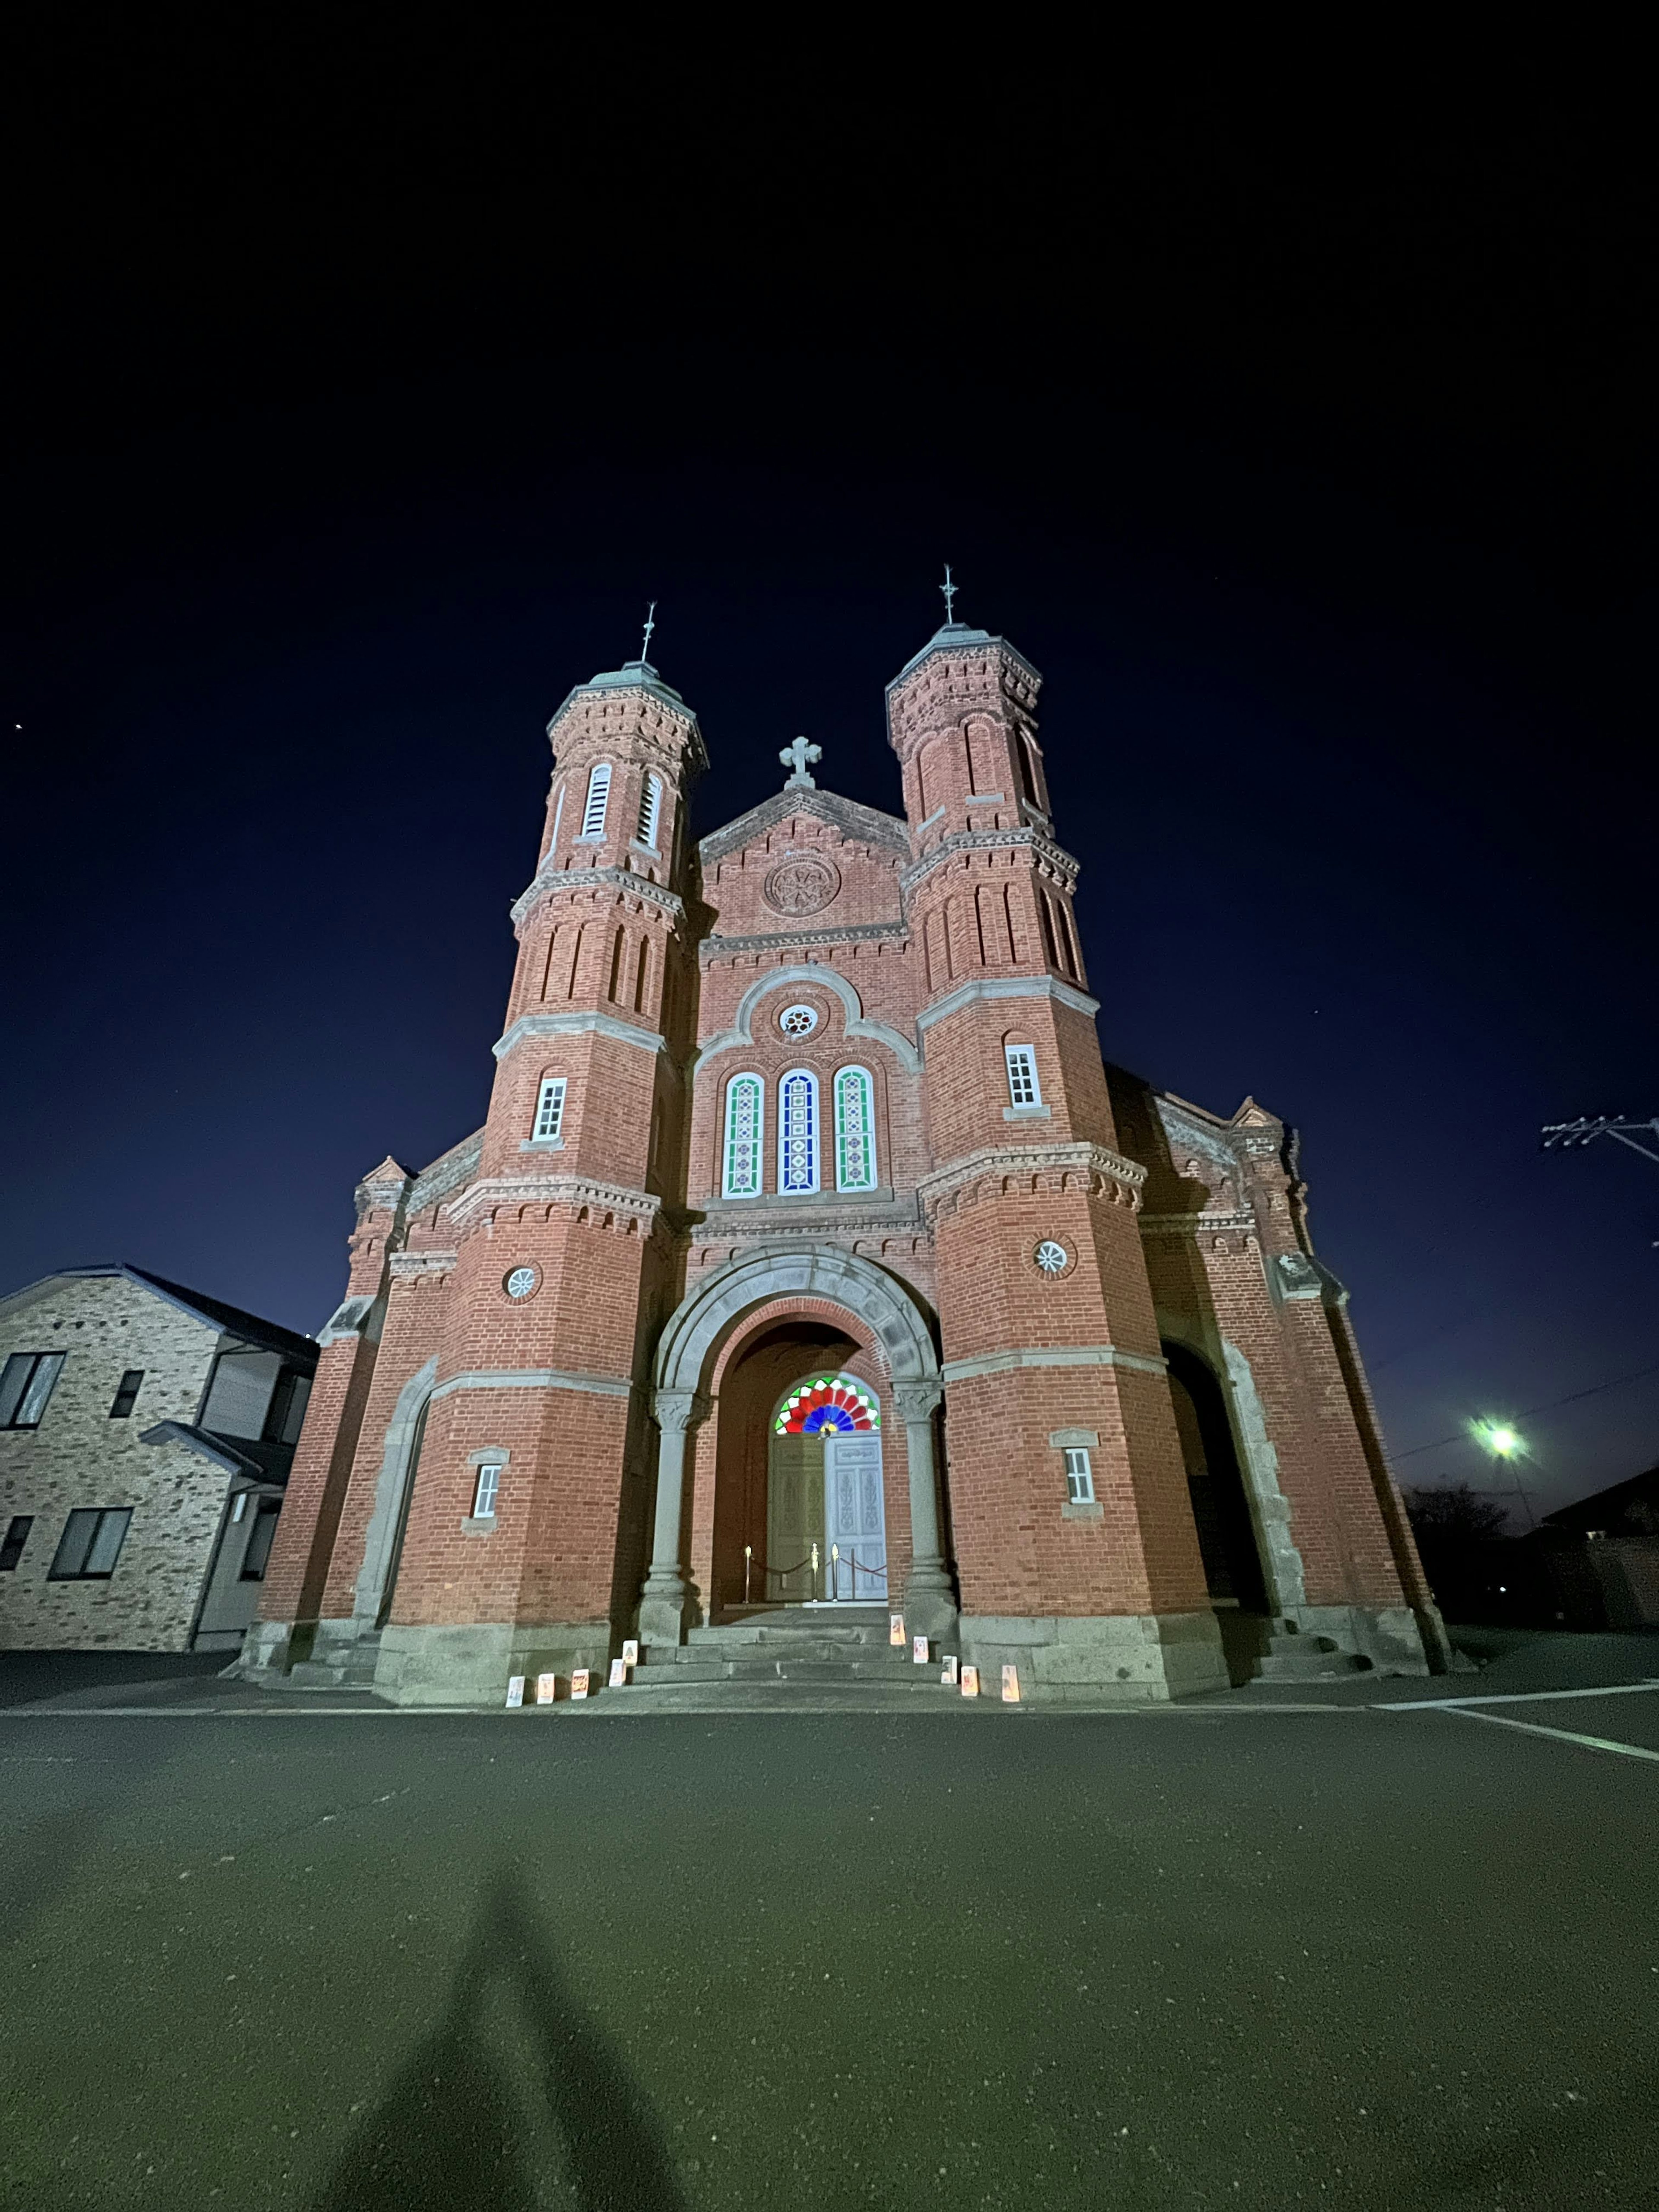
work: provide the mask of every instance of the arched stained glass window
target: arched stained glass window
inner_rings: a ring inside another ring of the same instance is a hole
[[[846,1375],[814,1377],[800,1384],[788,1397],[777,1416],[774,1431],[778,1435],[868,1432],[880,1430],[878,1402],[866,1385]]]
[[[806,1070],[795,1070],[784,1074],[779,1085],[779,1158],[778,1191],[782,1194],[807,1194],[818,1190],[818,1103],[817,1078]]]
[[[759,1074],[745,1073],[734,1076],[727,1085],[722,1188],[725,1197],[759,1195],[763,1189],[764,1085]]]
[[[874,1113],[873,1084],[870,1073],[860,1066],[840,1069],[835,1079],[834,1097],[836,1184],[839,1190],[852,1192],[873,1190],[878,1182]]]

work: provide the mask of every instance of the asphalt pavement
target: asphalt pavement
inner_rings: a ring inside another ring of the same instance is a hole
[[[1659,1958],[1653,1843],[1659,1804],[1659,1690],[1601,1691],[1659,1677],[1659,1639],[1517,1641],[1474,1676],[1249,1693],[1139,1714],[807,1715],[415,1714],[244,1696],[204,1668],[107,1666],[97,1681],[40,1670],[0,1712],[2,2202],[8,2207],[295,2207],[311,2212],[708,2207],[1442,2207],[1478,2212],[1659,2204],[1653,2134]]]

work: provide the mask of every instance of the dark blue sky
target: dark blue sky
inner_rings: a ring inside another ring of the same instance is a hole
[[[9,952],[0,1288],[73,1261],[122,1257],[312,1330],[338,1297],[354,1179],[388,1150],[417,1167],[480,1121],[513,959],[507,908],[532,870],[549,760],[542,726],[571,684],[633,653],[645,600],[659,600],[654,659],[700,714],[714,764],[697,802],[707,830],[778,786],[777,747],[805,730],[832,788],[896,810],[881,687],[938,623],[939,562],[954,562],[967,617],[1008,635],[1045,674],[1043,731],[1060,836],[1085,863],[1079,908],[1107,1054],[1221,1112],[1250,1092],[1299,1127],[1319,1251],[1344,1277],[1396,1452],[1659,1364],[1659,1172],[1616,1148],[1540,1156],[1537,1125],[1591,1108],[1659,1113],[1645,801],[1651,467],[1643,319],[1616,160],[1583,115],[1460,132],[1427,118],[1269,153],[1142,117],[1082,163],[975,179],[949,244],[927,238],[921,166],[835,191],[783,135],[691,159],[647,269],[625,263],[629,190],[561,197],[580,148],[414,173],[400,123],[374,144],[407,189],[394,208],[368,155],[354,185],[329,116],[280,178],[205,120],[212,67],[172,90],[173,129],[116,161],[96,86],[74,108],[83,162],[26,278],[36,341],[10,368],[5,717],[14,739],[2,919]],[[1540,1510],[1659,1456],[1659,1372],[1528,1419]],[[1402,1459],[1404,1480],[1481,1474],[1462,1444]],[[494,117],[479,79],[468,143],[485,147]]]

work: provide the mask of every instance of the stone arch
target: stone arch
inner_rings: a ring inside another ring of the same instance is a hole
[[[402,1387],[386,1428],[381,1467],[376,1480],[374,1503],[366,1534],[363,1562],[354,1592],[353,1620],[358,1634],[371,1632],[379,1625],[389,1597],[430,1402],[437,1376],[438,1358],[435,1354]]]
[[[939,1370],[931,1328],[917,1299],[900,1279],[861,1255],[827,1242],[803,1246],[793,1243],[762,1245],[716,1269],[691,1291],[665,1327],[659,1342],[653,1375],[657,1391],[695,1394],[701,1389],[715,1347],[743,1314],[780,1297],[804,1297],[842,1305],[866,1323],[881,1344],[895,1382],[937,1382]]]
[[[886,1023],[866,1018],[860,997],[854,987],[825,962],[793,965],[768,972],[750,986],[740,1000],[732,1026],[704,1043],[696,1064],[699,1071],[715,1056],[736,1046],[753,1044],[752,1016],[762,1000],[775,991],[803,986],[817,987],[838,998],[843,1008],[847,1037],[866,1037],[886,1046],[909,1073],[921,1073],[921,1054],[912,1042]]]
[[[940,1547],[933,1419],[943,1390],[931,1323],[918,1298],[898,1278],[867,1258],[828,1241],[805,1246],[781,1243],[759,1246],[716,1269],[689,1294],[662,1333],[654,1364],[653,1411],[660,1437],[652,1559],[640,1608],[641,1633],[648,1642],[680,1642],[692,1607],[684,1575],[684,1468],[687,1436],[710,1412],[709,1389],[717,1358],[738,1323],[763,1307],[797,1302],[841,1309],[872,1335],[891,1378],[895,1410],[903,1425],[913,1557],[904,1601],[922,1633],[943,1634],[955,1626],[956,1604]]]

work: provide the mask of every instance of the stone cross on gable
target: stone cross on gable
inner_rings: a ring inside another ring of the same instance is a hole
[[[783,764],[793,768],[793,772],[787,780],[784,788],[816,787],[815,780],[807,771],[808,764],[818,762],[822,756],[821,748],[798,735],[790,745],[781,750],[778,757]]]

